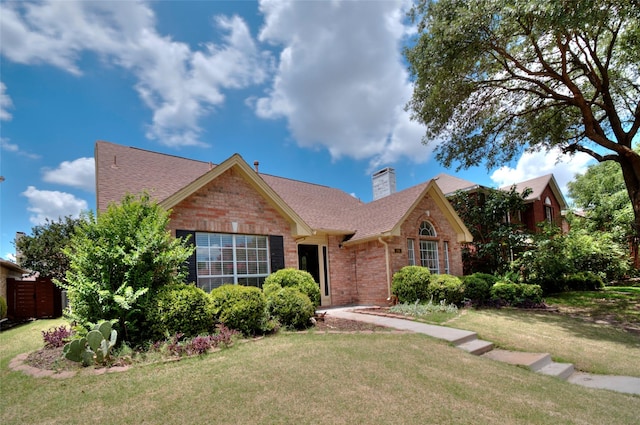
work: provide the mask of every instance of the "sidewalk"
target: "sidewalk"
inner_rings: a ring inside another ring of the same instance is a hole
[[[571,383],[588,387],[640,395],[640,378],[634,377],[603,375],[598,375],[574,371],[573,364],[557,363],[552,361],[549,353],[528,353],[494,349],[493,343],[478,339],[475,332],[417,322],[411,320],[364,313],[357,313],[358,309],[367,308],[356,306],[326,309],[326,314],[333,317],[364,322],[382,326],[424,334],[439,339],[444,340],[461,349],[473,354],[516,365],[525,366],[536,372],[564,379]]]

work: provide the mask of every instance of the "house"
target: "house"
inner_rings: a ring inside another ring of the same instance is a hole
[[[8,260],[0,259],[0,295],[7,300],[7,279],[20,279],[29,272],[18,265]]]
[[[471,242],[471,235],[433,180],[396,192],[394,187],[388,187],[376,201],[365,203],[338,189],[261,173],[256,162],[252,168],[237,153],[218,165],[100,141],[95,145],[97,211],[102,213],[110,203],[120,201],[125,194],[147,192],[164,207],[171,210],[170,231],[178,237],[188,235],[197,248],[189,263],[189,280],[208,291],[224,283],[234,283],[259,286],[270,273],[287,266],[310,271],[321,290],[321,305],[380,304],[389,300],[392,274],[408,264],[423,264],[436,273],[463,274],[460,243]],[[383,184],[393,185],[395,180],[383,173]]]
[[[562,228],[564,232],[568,232],[568,225],[561,212],[567,210],[568,205],[552,173],[543,176],[517,183],[513,185],[505,186],[498,189],[508,191],[514,185],[517,192],[521,193],[527,188],[531,189],[531,193],[525,198],[525,210],[521,212],[519,217],[510,217],[521,223],[531,232],[538,232],[538,224],[544,222],[554,223]],[[446,197],[450,197],[458,190],[481,194],[490,189],[474,183],[457,177],[442,173],[434,178],[440,188]]]

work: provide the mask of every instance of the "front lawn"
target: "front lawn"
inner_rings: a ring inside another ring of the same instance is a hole
[[[2,394],[0,401],[0,424],[83,424],[88,422],[106,424],[188,424],[211,423],[238,424],[346,424],[369,423],[440,424],[533,424],[566,423],[597,424],[605,423],[636,424],[640,398],[631,395],[586,388],[505,364],[474,356],[422,335],[376,332],[372,334],[286,333],[234,346],[213,354],[174,362],[135,366],[129,371],[98,376],[83,374],[67,379],[35,378],[7,369],[9,359],[22,352],[39,349],[42,345],[40,331],[58,325],[60,321],[38,321],[0,333],[0,378]],[[520,327],[530,320],[522,316]],[[616,345],[610,338],[604,344]]]

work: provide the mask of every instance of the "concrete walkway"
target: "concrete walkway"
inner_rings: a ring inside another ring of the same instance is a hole
[[[640,378],[633,377],[589,374],[575,371],[572,364],[553,362],[549,353],[528,353],[494,349],[493,343],[478,339],[475,332],[417,322],[411,320],[359,312],[358,310],[366,307],[348,307],[344,308],[334,308],[326,310],[326,314],[333,317],[369,323],[392,328],[420,333],[446,341],[457,347],[475,355],[479,355],[495,360],[526,367],[536,372],[564,379],[571,383],[591,388],[606,389],[619,392],[640,395]]]

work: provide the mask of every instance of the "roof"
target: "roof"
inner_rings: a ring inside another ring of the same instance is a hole
[[[456,191],[460,190],[465,191],[470,191],[475,190],[482,187],[476,183],[453,176],[445,173],[441,173],[433,178],[443,193],[447,196],[453,195]]]
[[[0,266],[3,266],[2,267],[18,273],[23,274],[29,273],[29,271],[14,263],[10,261],[3,259],[0,258]]]
[[[537,200],[541,200],[542,195],[546,187],[549,186],[557,200],[562,210],[568,209],[568,205],[552,173],[542,176],[521,182],[499,188],[502,190],[508,190],[512,187],[515,186],[517,192],[522,193],[526,188],[530,188],[533,191],[525,198],[525,202],[532,202]]]
[[[441,208],[445,208],[462,240],[471,240],[471,236],[442,194],[441,190],[431,181],[398,192],[370,203],[364,203],[343,191],[327,186],[259,173],[249,166],[237,153],[219,165],[115,144],[98,140],[95,150],[96,172],[96,195],[98,212],[104,211],[111,202],[117,202],[126,194],[146,191],[164,207],[171,208],[183,199],[215,178],[230,167],[237,167],[252,186],[268,199],[295,225],[297,234],[309,234],[313,231],[333,234],[350,235],[352,242],[368,240],[398,232],[400,224],[412,209],[427,193],[437,198]]]

